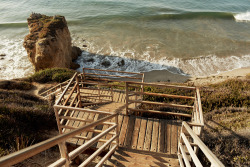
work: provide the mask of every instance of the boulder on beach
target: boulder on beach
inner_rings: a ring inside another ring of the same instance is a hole
[[[36,13],[32,13],[28,19],[29,34],[25,38],[23,45],[26,50],[28,54],[29,59],[34,66],[36,71],[47,68],[59,67],[64,68],[76,67],[77,66],[72,62],[77,59],[77,57],[81,55],[81,49],[77,47],[72,47],[71,38],[67,23],[64,16],[58,16],[60,15],[52,16],[48,16]]]

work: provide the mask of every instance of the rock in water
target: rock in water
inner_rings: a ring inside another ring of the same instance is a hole
[[[28,25],[30,33],[26,36],[23,44],[28,54],[29,59],[35,67],[35,71],[38,71],[42,69],[56,67],[69,68],[72,66],[73,62],[81,53],[80,49],[76,49],[75,47],[72,49],[70,32],[69,32],[66,21],[64,16],[48,16],[36,13],[32,13],[28,19]]]

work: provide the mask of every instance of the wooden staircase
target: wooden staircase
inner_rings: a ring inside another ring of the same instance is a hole
[[[71,167],[73,161],[88,149],[95,151],[85,159],[84,158],[79,166],[87,166],[98,156],[103,153],[105,154],[96,165],[97,167],[106,166],[130,167],[165,166],[179,166],[184,167],[199,166],[203,166],[197,154],[198,150],[202,151],[211,164],[211,167],[225,167],[218,159],[200,139],[199,136],[201,134],[204,123],[199,89],[194,87],[147,83],[143,83],[144,76],[136,77],[117,76],[113,75],[83,72],[83,74],[75,74],[70,80],[58,85],[43,93],[43,97],[47,98],[52,95],[56,96],[61,93],[60,98],[55,102],[54,109],[59,131],[59,135],[40,143],[9,155],[0,159],[0,166],[8,167],[24,160],[50,148],[56,145],[59,146],[61,157],[49,166],[54,167],[62,166]],[[161,88],[171,88],[192,91],[193,95],[187,96],[172,94],[153,93],[143,90],[147,86]],[[163,102],[152,102],[152,100],[145,100],[143,96],[151,96],[190,100],[194,105],[178,104]],[[192,112],[192,114],[172,111],[160,111],[152,109],[144,109],[139,107],[143,104],[161,106],[172,108],[181,108]],[[127,82],[115,85],[118,82],[109,79],[101,78],[101,76],[106,76],[140,80],[143,82]],[[145,112],[151,114],[164,114],[156,119],[156,118],[143,117],[135,116]],[[174,116],[170,118],[186,117],[187,122],[180,119],[169,119],[163,115],[169,115]],[[117,71],[94,69],[86,69],[107,72],[113,72],[117,73]],[[113,89],[121,86],[122,90],[115,90]],[[85,79],[88,74],[91,80]],[[127,74],[130,72],[118,72]]]

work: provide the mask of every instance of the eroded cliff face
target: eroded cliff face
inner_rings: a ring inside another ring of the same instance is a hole
[[[81,54],[81,50],[76,47],[72,47],[70,33],[68,29],[66,20],[65,20],[64,16],[49,16],[33,13],[32,13],[28,19],[29,34],[25,38],[23,45],[27,51],[29,59],[35,67],[35,71],[38,71],[42,69],[56,67],[69,68],[73,67],[78,69],[79,65],[78,66],[72,62]]]

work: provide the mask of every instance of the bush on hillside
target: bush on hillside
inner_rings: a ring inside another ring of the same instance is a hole
[[[50,69],[41,70],[37,72],[27,79],[27,80],[41,83],[52,82],[61,82],[65,81],[69,79],[74,75],[75,71],[69,69],[63,68],[48,68]]]

